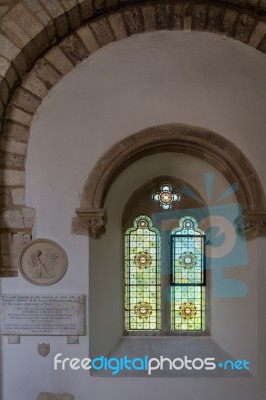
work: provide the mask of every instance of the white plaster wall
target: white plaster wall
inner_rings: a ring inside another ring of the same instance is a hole
[[[94,54],[61,81],[44,101],[38,112],[33,125],[28,150],[26,184],[26,205],[36,208],[37,216],[35,231],[36,237],[47,237],[60,243],[67,252],[69,263],[68,271],[63,279],[54,286],[44,288],[31,285],[20,277],[1,280],[1,293],[83,293],[88,296],[88,277],[89,249],[88,238],[71,235],[71,220],[77,207],[85,180],[98,158],[112,145],[119,140],[146,127],[173,122],[185,123],[210,129],[233,141],[246,155],[257,170],[263,182],[266,182],[265,161],[265,141],[264,128],[266,124],[265,102],[266,98],[266,56],[240,43],[207,33],[185,32],[160,32],[137,36],[110,45]],[[247,399],[264,400],[262,381],[253,380],[191,379],[135,379],[131,378],[99,379],[89,377],[86,372],[61,371],[54,372],[52,363],[54,354],[61,352],[65,356],[86,357],[88,353],[88,337],[80,338],[80,345],[66,345],[65,337],[51,338],[23,337],[20,345],[7,345],[7,338],[2,339],[3,400],[22,400],[35,399],[40,391],[73,392],[78,400],[125,399],[144,398],[158,400],[169,395],[184,400],[195,400],[201,397],[234,400]],[[37,342],[50,341],[52,353],[46,358],[39,357],[36,349]],[[265,317],[261,315],[259,336],[261,356],[265,351]],[[261,245],[258,254],[255,243],[252,250],[258,257],[258,267],[264,266],[260,262],[265,256],[265,244]],[[260,276],[258,292],[261,297],[265,276]],[[216,329],[216,338],[221,341],[225,340]],[[241,334],[235,339],[241,341]],[[247,279],[252,280],[249,274]]]

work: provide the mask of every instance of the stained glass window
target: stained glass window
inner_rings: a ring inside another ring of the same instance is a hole
[[[172,203],[180,200],[180,196],[178,193],[174,192],[172,192],[172,188],[169,184],[165,184],[161,186],[160,191],[161,192],[155,192],[152,197],[153,199],[154,200],[159,202],[161,207],[164,209],[169,209],[172,207]]]
[[[161,329],[161,300],[160,271],[160,234],[158,230],[152,226],[152,221],[146,216],[142,215],[134,220],[134,227],[127,230],[125,236],[125,326],[127,331],[153,331]]]
[[[161,247],[161,236],[159,230],[154,227],[150,218],[145,215],[141,215],[134,220],[133,227],[126,230],[125,237],[125,329],[129,332],[139,332],[140,335],[152,331],[156,334],[168,334],[179,334],[183,332],[193,332],[198,333],[206,331],[206,279],[205,256],[205,233],[198,228],[197,221],[191,216],[184,217],[180,220],[179,227],[169,232],[170,246]],[[161,277],[161,252],[163,259],[169,264],[169,271]],[[163,295],[170,286],[170,298]],[[162,318],[162,311],[165,316]]]
[[[205,296],[206,276],[204,248],[205,238],[204,232],[198,229],[196,220],[191,217],[183,217],[180,221],[180,228],[176,229],[171,232],[171,331],[205,331]]]

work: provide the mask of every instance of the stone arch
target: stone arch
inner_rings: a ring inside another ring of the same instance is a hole
[[[207,31],[230,36],[263,51],[266,46],[266,27],[258,8],[252,8],[251,4],[244,10],[235,4],[229,5],[222,0],[211,7],[207,1],[197,4],[191,1],[181,3],[176,0],[159,3],[145,1],[128,5],[129,2],[86,0],[73,1],[57,0],[34,2],[27,0],[25,4],[19,1],[1,19],[2,29],[5,28],[5,36],[0,34],[0,55],[3,65],[3,78],[1,82],[0,111],[2,118],[1,144],[2,156],[2,186],[1,197],[2,208],[16,207],[23,204],[24,173],[27,145],[32,120],[41,102],[47,95],[50,89],[67,73],[96,50],[114,41],[122,39],[136,33],[164,29]],[[9,189],[16,186],[16,193]],[[84,20],[89,21],[81,25]]]
[[[13,0],[9,9],[5,6],[0,7],[0,15],[4,13],[0,21],[0,51],[2,67],[1,72],[1,116],[14,91],[21,79],[44,53],[48,49],[56,45],[70,32],[74,32],[86,21],[94,24],[93,32],[99,45],[104,45],[135,33],[159,29],[178,29],[214,32],[230,36],[262,51],[266,51],[266,27],[264,19],[266,9],[266,5],[249,0],[245,2],[220,0],[211,5],[205,0],[195,4],[193,0],[182,2],[176,0],[159,2],[143,0],[138,2],[127,0],[41,0],[37,1],[27,0],[23,1]],[[64,44],[69,49],[70,39],[68,43]]]
[[[106,217],[106,211],[104,207],[104,202],[109,189],[113,182],[124,169],[138,159],[159,152],[169,152],[186,153],[195,156],[208,162],[222,173],[231,184],[237,184],[239,189],[236,193],[237,200],[243,207],[243,221],[236,221],[237,228],[241,233],[245,232],[247,239],[252,239],[258,236],[266,234],[265,226],[266,220],[266,198],[260,180],[254,168],[246,157],[233,143],[221,136],[206,129],[180,124],[169,124],[145,129],[117,143],[100,158],[91,172],[85,184],[81,198],[80,207],[77,211],[78,217],[73,219],[73,230],[78,233],[87,233],[94,238],[98,238],[105,231]]]
[[[21,1],[13,0],[9,9],[0,8],[0,71],[1,162],[0,173],[1,184],[0,191],[0,202],[2,210],[0,229],[4,236],[2,242],[6,247],[5,254],[16,253],[30,238],[35,217],[34,210],[25,206],[24,194],[25,178],[25,164],[30,127],[34,116],[41,102],[55,84],[78,64],[99,48],[113,42],[137,33],[166,29],[206,31],[228,36],[254,47],[262,52],[266,52],[266,25],[264,18],[266,7],[249,0],[243,6],[243,2],[221,0],[211,4],[206,0],[196,4],[192,1],[165,0],[161,2],[144,0],[137,2],[118,0],[27,0]],[[17,275],[17,266],[11,257],[6,266],[0,265],[0,275],[5,276]]]
[[[206,1],[196,5],[192,2],[180,3],[176,1],[158,3],[154,2],[147,4],[143,2],[133,6],[122,6],[119,11],[110,11],[117,2],[105,1],[105,7],[101,8],[96,0],[93,7],[91,1],[81,1],[74,7],[71,1],[59,3],[55,1],[45,2],[46,6],[42,6],[28,0],[24,6],[19,2],[4,15],[1,22],[5,28],[6,37],[0,35],[0,52],[5,58],[4,65],[5,75],[2,80],[0,110],[3,114],[1,147],[2,155],[2,204],[5,208],[20,206],[23,202],[24,172],[28,138],[33,117],[41,102],[47,95],[49,90],[66,74],[97,49],[114,41],[125,38],[133,34],[160,29],[184,29],[214,32],[230,36],[264,51],[266,25],[251,7],[245,12],[239,8],[227,5],[222,0],[211,7]],[[32,41],[19,48],[18,39],[19,29],[29,30],[29,24],[34,25],[35,18],[36,22],[34,41],[38,43],[32,51],[32,57],[25,64],[29,52],[28,45],[34,46]],[[38,22],[42,17],[50,15],[48,24]],[[16,192],[12,193],[10,186],[16,186]],[[89,22],[81,26],[80,25],[85,18]],[[43,55],[34,65],[35,59],[41,54]],[[72,32],[61,39],[72,27]],[[20,78],[20,86],[14,90]],[[64,19],[65,27],[61,32],[62,25]],[[51,37],[51,43],[47,41],[47,37]],[[29,73],[25,73],[34,63]],[[44,54],[46,48],[51,48]],[[59,42],[53,46],[54,41]],[[35,16],[31,15],[35,10]]]

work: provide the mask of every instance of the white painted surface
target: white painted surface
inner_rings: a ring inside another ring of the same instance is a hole
[[[263,182],[266,181],[265,163],[266,89],[266,56],[240,43],[207,33],[185,32],[160,32],[137,36],[110,45],[97,52],[68,75],[56,86],[40,107],[33,125],[29,144],[26,177],[26,205],[36,208],[37,218],[34,236],[47,238],[57,241],[67,252],[69,263],[68,271],[63,279],[54,286],[44,288],[33,286],[20,277],[1,280],[1,293],[83,293],[89,296],[88,290],[89,238],[71,235],[71,220],[79,203],[80,194],[86,179],[95,163],[107,149],[119,140],[146,127],[175,122],[204,127],[220,134],[232,141],[244,152],[258,172]],[[158,400],[169,396],[184,400],[195,400],[201,398],[237,400],[263,400],[266,396],[259,393],[257,380],[190,379],[186,378],[175,379],[91,378],[85,371],[53,371],[53,356],[60,351],[64,356],[84,358],[88,355],[88,337],[82,337],[79,345],[66,345],[66,339],[49,337],[39,338],[22,337],[20,345],[7,345],[7,338],[3,337],[2,345],[3,400],[19,399],[24,400],[37,398],[37,394],[42,391],[71,392],[80,400],[132,399],[143,398]],[[243,276],[251,290],[251,303],[245,303],[246,308],[239,304],[216,300],[216,306],[223,315],[223,319],[213,317],[213,336],[221,346],[231,346],[231,353],[243,354],[247,338],[252,345],[247,348],[247,356],[255,360],[254,348],[259,348],[261,355],[265,353],[265,312],[261,306],[265,277],[261,271],[265,257],[265,241],[259,240],[262,245],[258,248],[258,241],[251,244],[250,264]],[[257,346],[256,328],[248,329],[256,318],[252,313],[252,307],[256,302],[256,279],[254,275],[258,265],[260,277],[258,289],[260,315],[258,321],[260,327]],[[40,357],[36,346],[40,341],[50,342],[51,351],[47,358]],[[232,323],[234,336],[231,342],[227,331]],[[137,187],[141,179],[139,174],[134,183]]]

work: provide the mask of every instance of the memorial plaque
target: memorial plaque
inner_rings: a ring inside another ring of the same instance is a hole
[[[42,286],[52,285],[59,281],[65,274],[67,267],[67,257],[65,252],[61,246],[52,240],[46,239],[34,239],[24,247],[21,253],[19,261],[19,269],[23,277],[32,284]]]
[[[0,333],[3,335],[56,335],[77,336],[84,335],[84,295],[0,295]]]

